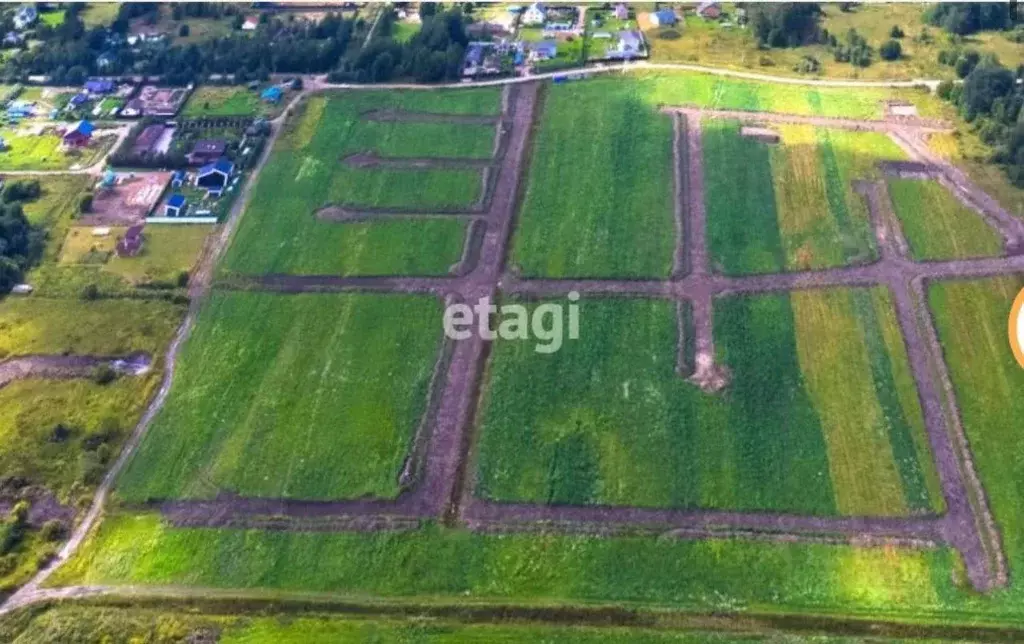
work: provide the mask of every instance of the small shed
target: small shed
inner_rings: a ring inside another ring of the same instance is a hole
[[[272,86],[264,89],[260,96],[261,100],[272,103],[278,103],[281,99],[283,95],[283,92],[281,88],[277,86]]]
[[[171,182],[172,187],[176,188],[181,187],[184,183],[186,179],[186,175],[185,171],[180,169],[175,171],[172,175]]]
[[[677,17],[675,13],[672,9],[661,9],[651,14],[650,17],[651,23],[656,26],[674,26],[677,21]]]
[[[165,205],[165,217],[180,217],[185,216],[188,206],[186,198],[181,194],[173,194],[168,199]]]
[[[706,1],[699,4],[696,10],[697,15],[705,19],[712,20],[716,20],[721,17],[722,13],[720,2],[710,2]]]
[[[142,248],[143,244],[143,238],[142,233],[144,226],[141,224],[137,224],[128,228],[124,236],[119,239],[114,250],[119,257],[133,257],[138,255]]]
[[[66,131],[63,137],[63,143],[70,147],[80,147],[88,144],[90,141],[95,128],[91,121],[83,120],[76,123]]]

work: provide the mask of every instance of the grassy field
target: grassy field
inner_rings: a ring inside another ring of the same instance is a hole
[[[877,161],[903,159],[905,154],[886,135],[790,125],[776,127],[782,138],[781,144],[766,144],[739,134],[740,124],[734,121],[710,120],[704,122],[705,199],[708,212],[709,239],[716,268],[728,274],[739,274],[818,269],[868,262],[876,258],[876,244],[865,202],[852,188],[853,180],[878,178]]]
[[[505,601],[551,605],[585,602],[642,602],[695,610],[728,611],[770,607],[792,610],[854,612],[863,618],[942,609],[955,557],[947,550],[915,550],[721,540],[693,541],[644,537],[605,538],[581,535],[531,534],[487,535],[433,527],[411,532],[343,533],[170,528],[155,514],[109,516],[79,552],[49,580],[50,584],[144,583],[335,592],[343,596],[424,597],[432,602]]]
[[[525,275],[552,277],[666,277],[670,270],[674,245],[672,158],[673,131],[670,117],[658,114],[652,106],[644,102],[634,83],[597,80],[573,85],[551,86],[546,97],[528,173],[527,187],[512,251],[512,261]],[[581,106],[586,106],[586,118],[580,118]]]
[[[171,395],[120,482],[118,492],[122,498],[137,501],[153,498],[208,498],[227,490],[248,496],[330,499],[370,495],[390,498],[398,493],[398,474],[425,406],[427,390],[438,349],[440,306],[431,298],[412,296],[348,295],[285,295],[244,293],[215,293],[200,316],[184,350]]]
[[[80,13],[80,15],[87,29],[109,26],[117,17],[120,7],[120,3],[116,2],[93,2],[84,7]]]
[[[185,307],[160,300],[105,299],[95,301],[52,299],[33,297],[25,298],[9,297],[0,302],[0,359],[16,356],[36,354],[83,354],[107,356],[122,355],[138,351],[160,354],[179,324]]]
[[[261,100],[259,90],[250,90],[245,87],[229,86],[225,87],[209,86],[200,86],[191,95],[182,110],[181,118],[190,118],[234,116],[272,116],[278,113],[287,101],[287,97],[283,97],[279,103],[275,104]]]
[[[6,146],[0,154],[0,171],[5,170],[17,171],[36,170],[45,171],[66,169],[76,166],[87,166],[95,161],[107,148],[112,140],[108,137],[94,141],[88,148],[67,150],[61,147],[61,138],[52,132],[40,135],[27,133],[22,129],[1,128],[0,133],[5,142]]]
[[[727,393],[707,396],[675,374],[676,324],[674,306],[661,301],[591,300],[581,306],[581,342],[570,341],[552,357],[535,353],[530,342],[498,342],[494,350],[482,412],[478,459],[478,494],[495,500],[558,503],[788,511],[814,514],[895,515],[926,511],[940,501],[915,393],[889,299],[884,291],[841,290],[768,297],[735,298],[718,302],[714,323],[720,358],[733,374]]]
[[[823,44],[791,48],[759,50],[750,30],[703,20],[688,10],[684,25],[675,30],[684,34],[678,39],[659,38],[660,29],[644,29],[651,46],[651,59],[657,62],[683,62],[752,71],[773,75],[799,76],[793,69],[803,56],[814,56],[821,64],[820,76],[838,78],[883,79],[954,78],[953,68],[937,63],[938,52],[951,47],[947,33],[938,27],[926,26],[932,38],[927,43],[917,38],[925,26],[922,17],[928,5],[908,3],[882,3],[874,6],[863,4],[848,12],[841,11],[836,3],[822,5],[824,15],[820,25],[841,40],[850,29],[856,29],[876,51],[871,67],[859,68],[847,63],[836,62],[831,52]],[[1024,60],[1020,45],[1011,41],[1009,33],[983,32],[965,38],[961,46],[996,55],[1002,63],[1012,69]],[[883,61],[877,54],[878,47],[890,37],[890,29],[898,24],[907,35],[900,40],[905,55],[898,61]],[[726,4],[726,10],[731,13],[733,8]]]
[[[1024,586],[1020,580],[1024,567],[1024,482],[1020,458],[1024,443],[1018,430],[1024,405],[1018,394],[1024,386],[1024,372],[1016,363],[1007,342],[1007,320],[1014,297],[1024,285],[1022,277],[1005,277],[996,279],[934,283],[929,290],[929,299],[956,392],[964,427],[993,513],[999,527],[1009,563],[1012,586],[1006,594],[1009,600],[1019,602],[1024,598]]]
[[[900,221],[914,258],[918,260],[931,260],[954,259],[1000,255],[1003,251],[1002,239],[985,221],[979,214],[962,204],[947,188],[936,182],[905,179],[889,179],[888,184],[895,212]]]
[[[228,272],[256,273],[271,272],[361,275],[372,274],[443,274],[460,258],[466,225],[458,221],[433,219],[344,224],[318,220],[313,213],[327,203],[359,207],[409,208],[427,212],[434,208],[469,208],[481,195],[480,171],[436,169],[422,170],[364,169],[347,166],[340,159],[355,152],[374,152],[389,156],[487,157],[492,151],[494,129],[490,126],[454,126],[449,124],[372,122],[358,118],[361,112],[371,109],[400,109],[446,113],[496,113],[499,93],[491,89],[454,92],[369,93],[310,99],[300,117],[290,123],[255,187],[254,197],[223,264]],[[280,185],[294,186],[294,190],[280,191]]]
[[[999,166],[988,162],[992,152],[991,148],[983,143],[973,132],[961,129],[953,133],[936,133],[929,137],[928,144],[933,151],[941,156],[950,160],[967,173],[969,177],[1006,209],[1019,218],[1024,219],[1024,189],[1016,187],[1010,182],[1004,170]]]

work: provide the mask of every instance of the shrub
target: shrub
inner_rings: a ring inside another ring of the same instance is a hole
[[[188,24],[182,24],[179,28],[178,33],[179,37],[185,38],[190,35],[190,29]]]
[[[93,200],[93,195],[90,193],[85,193],[81,198],[79,204],[79,211],[82,213],[88,213],[92,210]]]
[[[661,30],[658,34],[658,38],[666,40],[674,40],[679,39],[681,35],[678,30],[670,29]]]
[[[89,284],[84,287],[81,293],[81,298],[84,300],[91,301],[99,299],[99,290],[96,284]]]
[[[93,380],[100,385],[107,385],[117,379],[117,372],[108,364],[102,364],[95,368],[93,375]]]
[[[879,49],[879,54],[883,60],[891,61],[899,59],[902,55],[902,48],[900,42],[894,39],[890,39],[881,45]]]
[[[948,100],[951,98],[952,92],[955,86],[953,82],[949,80],[943,80],[937,87],[936,92],[939,97]]]
[[[71,428],[68,427],[62,423],[58,423],[51,431],[49,441],[55,443],[63,443],[71,436],[72,432]]]
[[[67,531],[64,523],[58,519],[51,519],[44,523],[40,531],[40,536],[47,541],[53,542],[62,540],[65,536]]]
[[[905,33],[899,25],[893,25],[890,31],[890,37],[895,39],[899,39],[905,37]]]
[[[820,61],[812,56],[804,55],[794,68],[794,71],[801,73],[817,73],[820,69]]]

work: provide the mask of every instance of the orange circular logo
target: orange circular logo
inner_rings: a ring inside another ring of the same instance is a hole
[[[1024,369],[1024,288],[1018,293],[1011,310],[1008,326],[1009,341],[1015,357],[1020,366]]]

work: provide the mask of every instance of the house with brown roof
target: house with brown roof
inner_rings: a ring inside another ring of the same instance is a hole
[[[191,151],[187,156],[188,162],[193,165],[203,165],[219,159],[224,155],[227,146],[226,141],[219,139],[203,139],[195,142]]]

